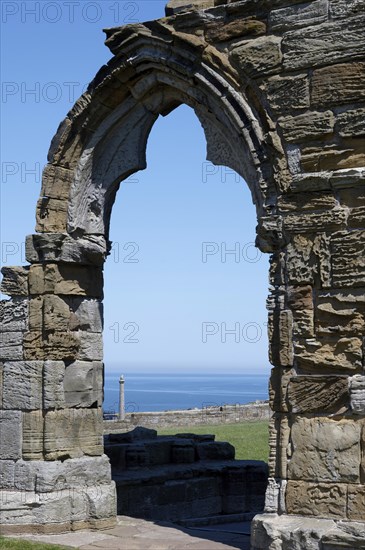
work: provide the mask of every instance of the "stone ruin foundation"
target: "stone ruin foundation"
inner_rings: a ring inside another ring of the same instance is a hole
[[[147,519],[176,522],[188,525],[214,524],[224,521],[250,521],[256,513],[263,511],[267,484],[267,464],[261,461],[235,460],[235,448],[229,443],[215,440],[215,435],[198,435],[190,433],[182,433],[171,436],[157,436],[157,430],[138,427],[131,431],[124,433],[111,433],[105,436],[104,447],[106,455],[111,459],[112,479],[116,482],[117,496],[117,514]]]
[[[55,531],[113,525],[116,513],[116,495],[102,441],[102,318],[103,264],[110,248],[108,233],[113,201],[121,180],[145,167],[146,140],[155,121],[183,103],[193,108],[206,133],[208,161],[235,169],[248,183],[257,212],[257,247],[271,254],[270,293],[268,300],[271,374],[270,477],[266,498],[266,512],[254,519],[252,545],[253,550],[365,548],[365,401],[364,342],[365,281],[365,10],[363,0],[316,0],[303,3],[297,0],[172,0],[163,19],[106,30],[106,43],[113,54],[63,121],[51,143],[38,203],[36,234],[26,237],[27,266],[3,268],[2,290],[11,300],[1,302],[0,385],[0,472],[2,532]]]

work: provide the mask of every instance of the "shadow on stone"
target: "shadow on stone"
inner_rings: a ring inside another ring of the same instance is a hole
[[[110,458],[112,470],[112,478],[116,482],[118,514],[155,521],[165,521],[177,523],[186,528],[207,528],[212,525],[227,523],[250,521],[255,514],[263,511],[268,474],[266,463],[260,461],[234,460],[235,450],[233,446],[226,442],[215,441],[215,435],[177,434],[173,436],[157,436],[157,431],[138,427],[131,432],[120,434],[110,434],[105,437],[105,452]]]

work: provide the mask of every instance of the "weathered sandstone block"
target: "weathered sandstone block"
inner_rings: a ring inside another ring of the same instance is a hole
[[[222,42],[234,39],[235,38],[256,37],[265,34],[266,30],[266,26],[265,22],[252,18],[250,19],[234,20],[223,24],[220,22],[214,22],[206,25],[205,36],[206,40],[213,43],[218,42]]]
[[[365,206],[357,208],[353,208],[349,214],[347,222],[348,223],[348,227],[352,229],[360,229],[364,227],[365,225]]]
[[[68,360],[70,361],[76,359],[80,344],[77,334],[72,332],[55,332],[43,334],[39,332],[30,332],[24,334],[24,358],[27,360],[47,359],[52,360]]]
[[[10,489],[14,489],[15,477],[15,468],[16,460],[8,460],[0,459],[0,486],[3,490]]]
[[[36,227],[36,231],[41,232],[54,232],[59,233],[66,232],[67,228],[67,212],[68,206],[64,199],[61,200],[48,197],[42,197],[38,200],[36,212],[36,218],[37,222]]]
[[[28,279],[29,267],[3,267],[1,270],[3,277],[1,284],[1,292],[7,295],[14,296],[26,296],[29,294],[28,287]]]
[[[56,262],[75,263],[86,265],[102,265],[107,255],[107,247],[105,238],[100,235],[92,235],[77,239],[72,238],[64,233],[47,233],[43,234],[28,235],[26,238],[26,259],[31,263],[40,263],[46,261]]]
[[[28,324],[28,300],[17,298],[19,299],[5,300],[0,300],[0,332],[19,332],[27,330]]]
[[[0,356],[1,360],[23,360],[23,344],[24,332],[0,332]]]
[[[313,106],[324,108],[336,105],[344,104],[361,101],[365,98],[365,90],[363,84],[365,76],[365,62],[359,62],[343,64],[336,64],[314,70],[312,79],[311,94],[311,102]]]
[[[244,78],[246,74],[254,77],[257,76],[270,75],[277,70],[282,60],[282,55],[280,46],[281,38],[274,36],[264,36],[243,43],[234,47],[230,54],[230,59],[232,63],[238,71]]]
[[[352,168],[361,167],[365,165],[365,140],[359,136],[352,139],[349,138],[343,139],[339,145],[332,144],[321,146],[302,146],[301,153],[301,164],[302,170],[307,172],[324,171],[329,171]]]
[[[348,60],[350,61],[363,58],[363,47],[365,36],[364,16],[360,16],[349,20],[333,22],[326,22],[316,26],[287,32],[284,34],[283,43],[284,58],[283,63],[285,69],[290,70],[294,70],[301,69],[305,67],[314,67],[337,63]]]
[[[354,289],[350,290],[344,289],[336,291],[322,292],[318,293],[317,299],[316,318],[316,333],[319,335],[340,334],[338,333],[361,337],[364,333],[365,327],[365,297],[362,289]]]
[[[50,463],[44,462],[38,462],[36,487],[38,491],[43,492],[56,490],[61,476],[64,480],[64,484],[63,488],[67,488],[84,486],[97,485],[109,482],[111,474],[108,456],[104,455],[99,457],[85,457],[74,459],[70,459],[63,462],[56,461],[56,471],[53,472],[44,466]]]
[[[292,377],[288,385],[287,395],[289,406],[289,410],[295,413],[307,413],[322,412],[335,413],[346,407],[348,408],[350,399],[347,376],[312,376],[302,376]]]
[[[25,460],[38,460],[43,459],[43,448],[44,426],[43,411],[22,412],[23,434],[22,439],[23,443],[22,450],[22,455]]]
[[[327,0],[317,0],[310,3],[301,3],[297,5],[275,9],[270,12],[269,18],[270,30],[278,32],[303,27],[319,24],[327,20],[328,16],[328,11]]]
[[[363,4],[362,0],[350,0],[352,1],[344,0],[329,0],[329,13],[333,19],[350,17],[354,15],[361,14],[363,11]]]
[[[37,296],[29,299],[29,332],[41,332],[43,327],[43,302],[44,304],[43,296]]]
[[[56,330],[62,332],[79,329],[92,332],[102,332],[103,326],[103,314],[102,303],[98,300],[79,297],[69,297],[53,295],[40,295],[31,299],[29,303],[29,325],[32,332],[38,332],[43,330],[52,331]]]
[[[312,111],[307,112],[296,116],[288,116],[279,118],[278,121],[279,125],[283,132],[284,137],[288,142],[299,143],[305,141],[318,139],[332,133],[334,128],[335,118],[331,111],[318,112]]]
[[[360,423],[349,420],[342,420],[338,421],[326,419],[297,417],[294,421],[291,432],[292,455],[288,465],[288,479],[316,482],[329,481],[343,483],[360,483],[359,473],[360,455],[360,440],[361,428]]]
[[[333,286],[338,287],[350,287],[365,286],[365,231],[353,231],[348,233],[342,233],[334,235],[331,239],[331,259],[333,278]]]
[[[3,405],[4,409],[9,409],[32,410],[42,408],[42,383],[43,361],[31,361],[25,362],[19,361],[17,362],[5,362],[3,372]]]
[[[284,218],[284,226],[288,231],[290,233],[318,233],[326,231],[334,231],[344,229],[345,227],[347,217],[347,213],[345,209],[338,207],[331,210],[327,210],[320,213],[306,213],[301,215],[300,217],[296,214],[287,214]]]
[[[101,333],[103,329],[103,306],[101,301],[95,299],[79,298],[76,297],[72,298],[65,298],[66,302],[69,306],[74,315],[71,316],[70,326],[71,330],[77,329],[89,332]]]
[[[317,192],[302,192],[300,193],[293,193],[284,195],[278,198],[278,205],[281,212],[297,212],[297,216],[301,216],[303,211],[312,210],[326,210],[334,208],[337,204],[336,200],[333,193]]]
[[[229,443],[220,441],[221,442],[203,442],[198,444],[196,448],[198,456],[200,460],[227,460],[234,459],[235,454],[235,450],[233,446]]]
[[[95,487],[90,487],[83,490],[83,494],[86,495],[87,503],[87,510],[93,519],[114,518],[116,515],[116,494],[114,481],[107,484],[103,484]]]
[[[294,346],[295,350],[294,354],[299,368],[305,372],[313,372],[319,374],[335,370],[339,372],[353,372],[362,368],[362,341],[358,338],[339,338],[333,337],[333,339],[327,342],[321,342],[314,339],[309,339],[302,341],[295,342]]]
[[[256,246],[263,252],[274,252],[285,245],[289,240],[288,236],[285,233],[283,226],[283,221],[282,216],[262,216],[259,220],[259,224],[257,228]]]
[[[275,75],[264,81],[259,85],[265,91],[270,108],[278,115],[287,115],[289,111],[295,111],[308,109],[310,104],[309,97],[309,77],[304,73],[303,75],[283,77]]]
[[[271,370],[269,389],[270,405],[273,411],[280,412],[288,412],[287,395],[287,391],[288,385],[295,372],[292,368],[282,368],[276,367]]]
[[[101,406],[103,398],[103,364],[99,362],[76,361],[65,366],[65,363],[61,361],[46,361],[44,367],[44,407],[47,409],[53,408],[57,409],[71,407],[90,407],[94,405]]]
[[[252,530],[251,545],[252,550],[292,550],[326,550],[361,549],[363,538],[363,529],[360,523],[355,524],[344,521],[337,521],[312,517],[271,514],[261,514],[255,517],[252,523]]]
[[[348,485],[348,503],[347,516],[349,520],[358,521],[364,521],[365,515],[365,485]]]
[[[47,264],[45,265],[34,265],[30,266],[29,283],[30,294],[39,294],[52,293],[62,295],[82,295],[92,297],[102,297],[103,278],[101,269],[89,266],[62,264]]]
[[[287,248],[287,265],[286,263],[288,282],[291,285],[302,285],[309,284],[312,286],[319,286],[326,287],[330,286],[330,279],[331,269],[329,245],[329,238],[324,234],[308,236],[299,234],[293,235],[292,239]]]
[[[69,307],[61,297],[54,295],[45,295],[43,301],[43,329],[47,331],[67,331],[70,329],[71,319],[71,312]]]
[[[0,460],[8,460],[21,458],[22,450],[22,413],[19,411],[2,410],[4,411],[0,411]]]
[[[22,491],[7,491],[3,493],[2,505],[0,511],[0,521],[3,526],[9,524],[28,525],[67,523],[72,515],[71,506],[71,500],[69,491],[59,491],[53,494],[51,493],[40,495],[30,491],[25,493]]]
[[[295,481],[289,480],[287,484],[286,493],[286,500],[287,510],[289,514],[293,514],[328,518],[343,519],[346,517],[347,498],[347,485],[343,484],[327,483],[310,483],[303,481]]]
[[[282,311],[274,311],[273,313],[269,313],[269,325],[270,359],[271,363],[276,366],[289,367],[293,365],[293,346],[292,341],[293,319],[292,312],[289,310],[284,310]]]
[[[44,443],[45,458],[48,460],[54,460],[62,458],[76,458],[86,455],[97,456],[103,454],[103,441],[102,436],[103,432],[102,417],[101,409],[64,409],[66,410],[48,411],[45,414]]]
[[[365,415],[365,376],[361,375],[356,375],[349,378],[349,382],[350,400],[351,408],[354,414]]]
[[[27,460],[17,460],[14,466],[14,486],[10,488],[22,491],[35,491],[35,486],[36,474],[33,466],[34,462]]]
[[[345,111],[337,115],[336,120],[336,127],[340,136],[345,137],[361,136],[365,135],[365,108],[356,109]]]
[[[78,353],[78,359],[88,361],[102,361],[103,357],[103,341],[101,333],[94,333],[83,331],[79,331],[78,335],[80,342],[80,347]]]
[[[268,463],[269,467],[269,477],[285,479],[287,478],[287,471],[288,457],[290,453],[289,439],[290,437],[290,429],[287,415],[275,413],[270,421],[269,428],[269,446],[270,450]]]
[[[64,241],[68,236],[64,233],[42,233],[40,234],[35,234],[26,236],[25,249],[26,260],[30,263],[41,263],[47,261],[61,261],[62,248]]]
[[[69,192],[71,184],[74,178],[74,171],[56,165],[48,164],[43,168],[42,179],[42,195],[54,199],[67,200],[69,196]]]
[[[312,297],[313,290],[311,286],[305,285],[306,286],[288,287],[287,302],[293,314],[293,337],[310,338],[314,337],[314,326],[313,295]]]

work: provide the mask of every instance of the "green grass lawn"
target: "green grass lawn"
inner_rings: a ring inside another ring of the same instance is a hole
[[[43,544],[35,542],[31,542],[20,539],[7,538],[0,536],[0,550],[65,550],[71,548],[68,547],[50,544]]]
[[[167,428],[158,430],[158,435],[172,435],[178,433],[215,434],[217,441],[227,441],[235,447],[236,451],[236,459],[268,461],[269,452],[268,435],[268,421],[248,421],[240,423],[230,424],[192,426],[188,426],[181,428]]]

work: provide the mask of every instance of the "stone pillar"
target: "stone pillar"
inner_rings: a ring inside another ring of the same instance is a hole
[[[30,237],[27,242],[27,256],[32,265],[23,268],[7,267],[3,269],[2,292],[11,296],[9,301],[0,302],[1,333],[0,338],[0,402],[1,406],[0,417],[0,521],[2,534],[21,531],[42,532],[56,532],[79,529],[85,527],[107,527],[115,525],[116,511],[115,485],[111,480],[110,463],[103,450],[103,423],[102,410],[103,388],[102,337],[102,270],[100,266],[79,265],[58,261],[62,247],[53,246],[57,235],[44,235]],[[73,243],[72,254],[76,254],[77,244]]]
[[[122,375],[119,380],[120,389],[119,392],[119,420],[124,420],[125,418],[125,385],[124,387],[125,381],[123,375]]]

